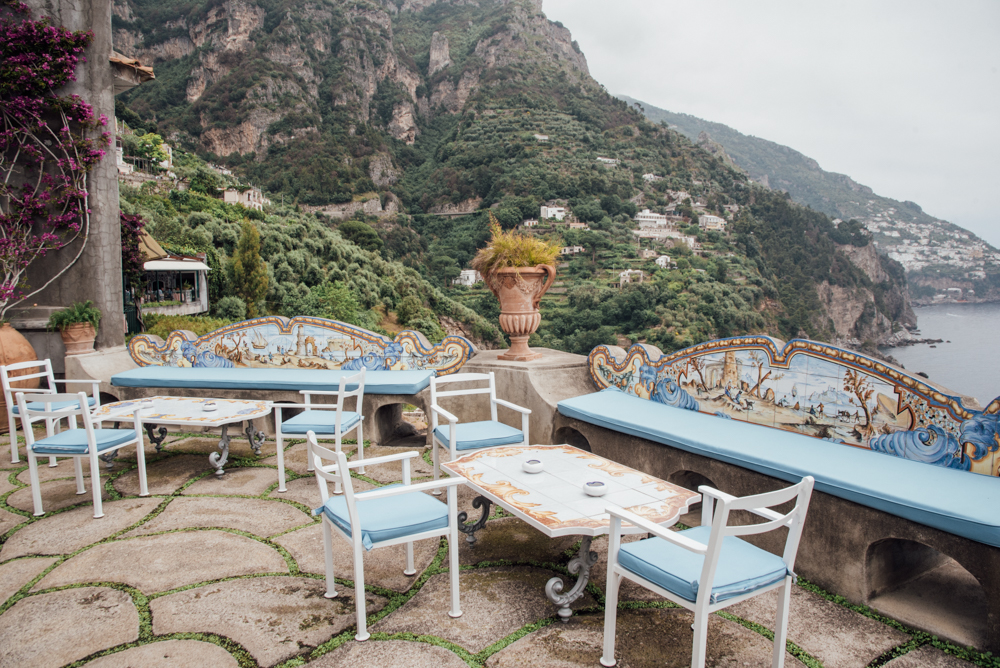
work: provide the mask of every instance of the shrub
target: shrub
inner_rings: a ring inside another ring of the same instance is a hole
[[[234,321],[241,321],[246,319],[247,309],[246,303],[239,297],[233,296],[229,296],[219,300],[214,309],[214,312],[217,317],[227,320]]]
[[[204,316],[183,316],[152,314],[143,315],[143,319],[146,334],[154,335],[166,340],[172,330],[185,330],[190,331],[199,336],[206,334],[232,323],[229,320]]]

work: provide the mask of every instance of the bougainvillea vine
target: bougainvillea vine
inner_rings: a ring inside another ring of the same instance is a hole
[[[92,107],[78,95],[56,95],[56,91],[71,80],[93,36],[89,31],[72,31],[52,25],[50,18],[32,20],[29,8],[19,1],[0,0],[0,177],[0,319],[19,302],[39,292],[74,264],[85,248],[90,224],[87,184],[87,173],[102,159],[112,135],[101,130],[107,123],[106,116],[95,117]],[[25,281],[26,269],[34,260],[82,239],[73,257],[43,285],[32,288]]]
[[[120,211],[122,254],[122,271],[128,287],[138,290],[143,284],[145,258],[141,250],[141,237],[146,221],[139,215],[130,215]]]

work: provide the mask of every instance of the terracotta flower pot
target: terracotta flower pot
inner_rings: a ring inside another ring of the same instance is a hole
[[[65,330],[61,330],[61,337],[66,349],[66,355],[74,355],[87,353],[94,351],[94,343],[96,336],[96,331],[90,323],[76,323],[68,326]]]
[[[0,365],[7,365],[22,362],[37,360],[36,352],[24,336],[8,323],[4,323],[0,329]],[[9,429],[9,423],[7,417],[7,407],[4,401],[4,397],[0,394],[0,433],[6,433]],[[37,389],[40,383],[38,377],[27,381],[12,382],[11,386],[13,390]],[[12,376],[23,375],[37,371],[37,369],[29,369],[25,370],[12,372]]]
[[[502,330],[510,336],[511,346],[507,352],[499,356],[499,359],[513,361],[527,361],[540,358],[542,353],[532,353],[527,344],[530,335],[537,330],[541,319],[538,307],[541,298],[553,283],[556,273],[555,267],[551,265],[539,265],[534,267],[500,269],[494,273],[489,282],[489,287],[499,300],[501,308],[500,323]]]

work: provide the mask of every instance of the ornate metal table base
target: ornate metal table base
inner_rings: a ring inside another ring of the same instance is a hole
[[[473,501],[473,508],[477,509],[482,508],[482,514],[479,520],[472,524],[465,524],[468,517],[467,513],[463,511],[457,515],[458,530],[467,534],[467,542],[472,546],[476,541],[475,532],[483,528],[489,517],[492,502],[487,498],[483,496],[477,496]]]
[[[157,430],[155,424],[143,424],[150,442],[155,446],[157,453],[161,452],[163,445],[162,445],[168,433],[167,427],[161,427]],[[98,458],[106,464],[106,468],[110,470],[113,466],[114,461],[118,455],[119,451],[117,449],[105,455],[98,455]],[[119,422],[114,422],[114,428],[118,429],[120,424]]]
[[[209,455],[209,460],[212,466],[216,469],[215,474],[220,477],[225,472],[223,468],[228,459],[230,439],[228,432],[229,425],[223,425],[221,437],[218,446],[220,452],[214,452]],[[246,421],[243,431],[255,455],[259,456],[261,448],[265,440],[265,433],[262,431],[254,431],[252,421]]]
[[[547,583],[545,589],[546,595],[555,605],[560,606],[558,614],[562,622],[567,622],[572,615],[572,611],[569,606],[583,595],[589,580],[590,570],[598,559],[597,553],[590,550],[591,536],[583,536],[581,548],[574,558],[569,561],[568,568],[570,574],[578,574],[576,582],[568,592],[563,595],[564,584],[563,579],[557,576],[550,579]]]

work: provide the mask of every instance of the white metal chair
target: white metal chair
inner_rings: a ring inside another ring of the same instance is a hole
[[[807,476],[800,483],[784,489],[752,496],[737,498],[707,486],[698,487],[703,496],[702,526],[676,532],[651,522],[631,512],[608,507],[612,519],[609,544],[603,655],[599,662],[604,666],[615,666],[614,656],[618,594],[621,578],[625,577],[695,613],[691,668],[703,668],[705,664],[708,617],[712,612],[780,587],[774,634],[772,667],[779,668],[783,665],[786,643],[788,611],[796,555],[815,478]],[[737,538],[767,532],[786,526],[788,531],[782,558]],[[648,532],[652,538],[621,545],[621,525],[623,520]],[[741,526],[728,526],[729,513],[735,510],[744,510],[764,518],[766,522]],[[796,499],[794,509],[782,515],[769,508]]]
[[[74,458],[77,494],[85,494],[81,460],[88,459],[90,466],[95,519],[103,517],[100,475],[98,455],[109,453],[129,445],[136,446],[141,496],[148,496],[140,407],[137,403],[132,413],[133,429],[102,429],[92,416],[85,393],[69,394],[28,394],[17,391],[16,396],[23,429],[27,443],[26,450],[35,516],[43,515],[37,460],[40,456]],[[71,428],[35,442],[32,423],[43,420],[64,418],[69,416],[80,417],[83,428]],[[105,418],[121,420],[127,419],[129,412]],[[55,410],[55,406],[68,404],[73,407]]]
[[[87,400],[89,406],[96,408],[100,406],[99,393],[99,382],[91,380],[55,380],[50,359],[36,360],[0,366],[0,382],[8,412],[8,424],[11,443],[11,463],[19,463],[16,430],[19,409],[14,394],[18,389],[11,385],[35,379],[45,379],[47,386],[37,389],[25,389],[19,390],[38,394],[44,393],[49,394],[57,392],[57,383],[70,384],[89,384],[92,388],[92,394]],[[60,419],[47,419],[46,424],[47,436],[51,436],[60,431]],[[75,401],[65,406],[53,406],[54,410],[76,407]],[[50,466],[56,466],[56,460],[53,456],[50,460]]]
[[[456,459],[459,452],[503,445],[529,445],[529,417],[531,410],[497,398],[494,373],[462,373],[430,378],[431,404],[431,421],[434,479],[440,479],[439,447],[449,450],[449,461]],[[478,394],[489,394],[491,420],[459,423],[456,416],[442,408],[438,403],[440,398],[455,396],[468,396]],[[511,409],[521,414],[521,429],[516,429],[497,420],[497,405]],[[477,387],[441,391],[438,386],[452,383],[481,384]],[[439,416],[449,422],[447,427],[438,425]]]
[[[330,599],[336,596],[332,548],[332,535],[334,530],[352,544],[357,628],[356,641],[369,639],[366,620],[363,551],[406,543],[406,562],[405,575],[415,575],[413,541],[447,536],[449,547],[449,565],[451,596],[449,616],[456,618],[460,616],[457,510],[457,486],[465,483],[464,479],[456,477],[444,481],[410,484],[410,459],[420,454],[412,451],[369,459],[368,464],[379,464],[394,461],[402,461],[402,484],[383,487],[358,494],[354,493],[350,470],[361,465],[360,461],[348,462],[343,452],[329,450],[316,442],[315,433],[306,433],[323,504],[313,512],[322,516],[327,590],[325,596]],[[441,486],[447,486],[447,504],[422,492]],[[327,482],[343,486],[343,495],[330,497]],[[334,460],[334,464],[324,464],[323,459]]]
[[[365,368],[358,373],[349,377],[341,376],[338,391],[322,391],[304,390],[299,392],[306,398],[304,404],[273,404],[276,429],[276,443],[279,483],[278,492],[286,492],[285,468],[283,453],[285,439],[290,436],[304,437],[309,431],[313,432],[317,440],[335,440],[335,451],[341,452],[343,436],[356,429],[358,460],[362,467],[360,472],[364,473],[364,449],[362,408],[364,394]],[[336,404],[313,404],[310,399],[314,395],[337,396]],[[301,413],[283,421],[282,409],[303,409]],[[344,400],[351,397],[356,397],[355,411],[344,411]],[[307,471],[313,471],[313,460],[307,440]],[[335,494],[341,494],[340,483],[335,486]],[[353,390],[345,389],[355,383],[357,387]]]

